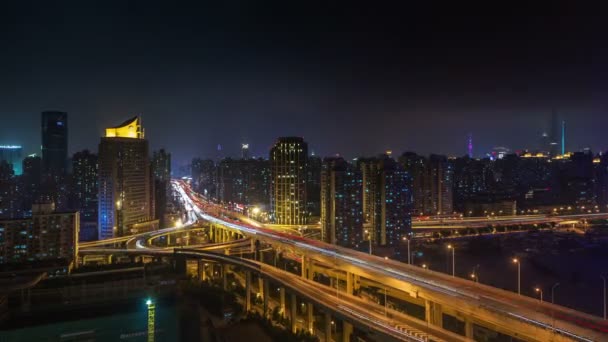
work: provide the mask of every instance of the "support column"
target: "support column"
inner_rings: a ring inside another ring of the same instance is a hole
[[[224,264],[223,266],[222,264],[222,271],[223,285],[223,289],[226,291],[228,288],[228,282],[227,275],[229,270],[229,266],[228,264]]]
[[[312,303],[307,303],[307,329],[310,334],[314,334],[314,307]]]
[[[331,317],[330,313],[326,312],[325,312],[324,316],[325,324],[325,341],[327,342],[331,342],[332,340],[332,330]]]
[[[350,295],[354,294],[353,293],[353,289],[354,285],[353,284],[354,280],[353,278],[353,274],[349,272],[346,272],[346,293]]]
[[[283,318],[286,316],[286,311],[285,294],[285,289],[284,287],[280,287],[280,313]]]
[[[198,259],[197,262],[197,278],[199,281],[203,280],[204,274],[204,262],[202,259]]]
[[[307,279],[308,269],[308,257],[307,257],[303,255],[302,257],[301,264],[301,277]]]
[[[465,320],[465,336],[469,339],[473,339],[473,323],[471,319],[467,318]]]
[[[297,305],[297,298],[294,292],[291,295],[290,305],[291,325],[291,329],[292,333],[296,333],[297,328],[296,325],[297,313],[296,309]]]
[[[258,291],[261,297],[263,297],[265,296],[264,287],[264,279],[261,275],[259,276],[258,277]]]
[[[442,316],[442,309],[440,304],[435,303],[425,299],[425,319],[427,323],[435,325],[442,328],[443,317]]]
[[[356,291],[358,293],[360,289],[361,285],[361,283],[360,276],[356,274],[353,274],[353,293]]]
[[[268,318],[270,315],[268,301],[269,303],[269,294],[270,296],[269,287],[269,282],[267,279],[263,279],[263,283],[262,292],[264,302],[263,306],[264,310],[264,317]]]
[[[246,312],[249,312],[251,309],[251,273],[250,271],[246,271],[246,302],[245,309],[246,307]]]
[[[350,342],[350,337],[353,331],[353,325],[348,322],[344,321],[343,323],[342,336],[342,341],[345,342]]]

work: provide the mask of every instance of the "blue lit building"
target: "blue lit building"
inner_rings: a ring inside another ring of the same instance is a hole
[[[23,170],[22,169],[22,147],[18,145],[0,145],[0,161],[5,161],[12,166],[14,174],[18,176],[22,174]]]

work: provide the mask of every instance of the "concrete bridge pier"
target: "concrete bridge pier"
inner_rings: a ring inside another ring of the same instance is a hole
[[[286,308],[285,293],[285,289],[284,287],[280,287],[279,291],[280,293],[280,311],[281,317],[283,317],[284,318],[286,314]]]
[[[429,300],[425,300],[425,319],[427,323],[434,325],[438,327],[442,328],[443,318],[441,304],[435,303]]]
[[[328,342],[332,342],[332,326],[331,315],[329,312],[325,312],[324,315],[324,327],[325,341]]]
[[[269,294],[270,296],[269,287],[269,282],[267,279],[263,279],[263,285],[261,288],[261,292],[263,296],[263,303],[264,317],[268,318],[270,316],[269,307]]]
[[[466,317],[464,324],[465,322],[465,336],[470,339],[473,339],[473,323],[471,319],[467,318]]]
[[[314,334],[314,307],[312,303],[307,303],[307,331],[312,334]]]
[[[223,264],[222,267],[222,272],[223,288],[226,292],[228,289],[228,281],[227,276],[229,271],[229,267],[231,267],[227,264]]]
[[[351,295],[353,295],[356,290],[357,292],[360,288],[360,276],[349,272],[347,272],[346,275],[346,292]]]
[[[351,323],[345,321],[343,322],[342,337],[342,341],[345,342],[350,342],[350,337],[353,331],[353,327]]]
[[[246,271],[246,303],[245,308],[246,312],[249,312],[251,309],[251,273],[250,271]]]
[[[290,316],[291,329],[292,333],[296,333],[297,329],[296,323],[297,319],[297,313],[296,309],[297,305],[297,298],[295,294],[296,293],[291,293],[290,304],[290,312],[291,318]]]
[[[202,259],[198,259],[197,262],[197,277],[199,281],[205,281],[206,276],[205,271],[204,261]]]

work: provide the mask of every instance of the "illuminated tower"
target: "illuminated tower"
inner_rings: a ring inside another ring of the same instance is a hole
[[[249,145],[248,143],[244,143],[242,144],[241,145],[241,149],[242,159],[249,159],[250,155],[249,154]]]
[[[144,139],[144,134],[139,117],[134,117],[115,127],[107,128],[105,134],[99,145],[99,193],[98,197],[99,233],[99,239],[103,239],[131,234],[153,217],[152,190],[148,149],[148,141]]]
[[[271,177],[271,214],[277,224],[292,225],[307,224],[306,199],[306,173],[308,150],[308,145],[302,138],[296,137],[280,137],[270,151]]]
[[[555,156],[558,155],[560,149],[559,148],[559,133],[560,131],[558,118],[557,113],[558,112],[554,111],[552,113],[551,119],[551,123],[550,128],[551,126],[550,143],[550,152],[551,156]]]
[[[565,148],[565,121],[562,121],[561,134],[561,154],[563,155],[566,153]]]

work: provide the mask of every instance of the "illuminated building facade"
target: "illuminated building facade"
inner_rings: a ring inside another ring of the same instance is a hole
[[[425,213],[433,215],[449,215],[453,213],[453,167],[452,165],[445,156],[437,155],[432,155],[429,157],[427,171],[429,195],[427,198],[428,201],[425,206]]]
[[[72,207],[80,212],[81,221],[80,240],[85,241],[95,240],[97,238],[98,210],[98,156],[86,150],[74,154],[72,158],[72,187],[71,191],[72,199]]]
[[[229,203],[247,205],[248,206],[252,205],[263,208],[267,206],[270,200],[269,196],[270,182],[270,171],[269,162],[261,158],[257,159],[238,159],[224,158],[219,165],[219,202],[227,204]]]
[[[20,204],[21,195],[18,193],[19,185],[14,173],[13,168],[10,164],[3,160],[0,160],[0,219],[13,218],[21,217]]]
[[[98,198],[99,232],[99,239],[104,239],[131,234],[138,231],[154,229],[154,224],[149,226],[144,224],[152,221],[154,213],[152,180],[150,166],[148,141],[145,140],[139,117],[134,117],[115,127],[106,129],[106,136],[101,138],[99,146],[99,194]]]
[[[283,137],[278,139],[270,152],[271,186],[271,215],[275,223],[287,225],[299,225],[307,223],[306,198],[306,186],[308,147],[306,142],[300,137]]]
[[[80,220],[79,212],[55,212],[53,204],[36,204],[32,209],[32,218],[13,220],[0,220],[0,264],[7,264],[32,263],[37,261],[50,260],[64,261],[68,268],[75,262],[78,250],[78,236]]]
[[[206,159],[194,158],[191,163],[191,175],[193,182],[194,189],[205,196],[212,197],[216,195],[218,186],[217,179],[217,170],[215,161],[211,159]]]
[[[18,176],[22,174],[22,147],[17,145],[0,145],[0,162],[4,161],[12,167],[14,175]]]
[[[163,228],[168,227],[165,218],[166,209],[168,200],[171,190],[171,154],[162,149],[153,152],[152,163],[152,171],[154,190],[154,199],[153,201],[155,214],[154,217],[159,220],[159,226]]]
[[[373,228],[375,224],[375,207],[376,201],[375,201],[378,164],[378,159],[374,158],[359,158],[357,161],[357,166],[361,173],[362,179],[363,194],[362,199],[363,215],[365,222],[370,224]]]
[[[68,119],[66,112],[52,111],[44,111],[41,116],[42,146],[42,153],[43,171],[50,174],[51,176],[56,177],[63,175],[67,171]]]
[[[338,157],[339,158],[324,158],[321,173],[321,190],[320,194],[321,202],[321,217],[322,239],[326,242],[340,245],[346,247],[354,247],[363,240],[363,208],[362,204],[363,198],[363,189],[361,173],[357,168]]]
[[[401,242],[404,237],[410,236],[411,232],[411,219],[412,205],[411,178],[408,172],[392,158],[385,156],[378,161],[376,188],[374,197],[375,203],[373,234],[376,244],[386,246],[395,246]]]

